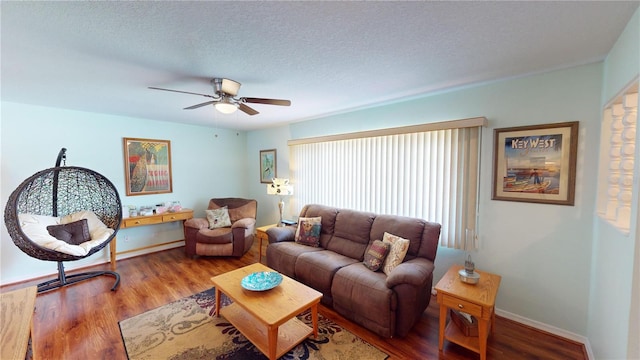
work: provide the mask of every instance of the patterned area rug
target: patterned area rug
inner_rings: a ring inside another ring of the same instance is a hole
[[[188,359],[267,359],[264,355],[256,348],[237,330],[222,317],[213,316],[215,305],[215,290],[212,289],[193,295],[122,321],[119,325],[129,359],[169,359],[173,360]],[[385,359],[389,356],[327,318],[319,314],[318,331],[318,338],[309,337],[280,359]],[[304,323],[311,324],[311,316],[308,311],[298,316]],[[230,300],[223,295],[221,301],[223,306],[229,304]]]

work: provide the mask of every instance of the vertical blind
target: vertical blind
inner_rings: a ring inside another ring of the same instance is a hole
[[[478,121],[447,122],[447,128],[421,131],[414,131],[415,127],[407,128],[387,129],[381,135],[371,134],[347,136],[341,135],[339,139],[323,138],[317,141],[304,141],[290,142],[290,161],[292,181],[296,189],[296,196],[292,204],[297,211],[306,204],[318,204],[384,214],[390,214],[421,218],[442,224],[441,245],[460,249],[470,245],[468,236],[475,233],[477,200],[480,135],[480,126],[486,124],[486,119],[477,117]]]

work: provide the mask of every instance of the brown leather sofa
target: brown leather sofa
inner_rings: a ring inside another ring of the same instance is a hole
[[[323,293],[322,303],[333,308],[343,316],[384,337],[405,336],[422,315],[430,302],[434,265],[441,228],[440,224],[425,221],[421,219],[388,215],[377,215],[372,213],[335,208],[319,205],[307,205],[300,211],[300,218],[322,216],[319,248],[300,244],[294,242],[295,226],[268,229],[267,265],[273,269],[299,281]],[[408,251],[403,261],[388,276],[382,271],[373,272],[363,265],[364,256],[373,241],[382,239],[385,232],[410,240]]]
[[[209,201],[208,210],[218,209],[227,206],[230,220],[232,226],[210,229],[208,218],[192,218],[184,222],[185,244],[185,254],[191,257],[196,255],[211,256],[226,256],[241,257],[251,248],[254,239],[257,209],[257,201],[252,199],[234,198],[214,198]]]

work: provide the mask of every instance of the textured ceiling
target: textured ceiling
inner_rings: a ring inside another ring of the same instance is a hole
[[[19,2],[1,1],[1,100],[141,118],[246,130],[261,128],[361,108],[459,86],[564,68],[603,60],[640,3],[636,1],[621,2],[227,2]],[[214,93],[209,80],[214,77],[226,77],[242,83],[239,96],[291,99],[291,107],[250,105],[261,113],[252,117],[240,112],[228,115],[218,113],[210,106],[187,111],[182,108],[206,101],[204,97],[147,89],[151,86],[208,94]]]

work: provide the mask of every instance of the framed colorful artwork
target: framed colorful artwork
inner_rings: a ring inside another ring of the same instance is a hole
[[[259,156],[260,164],[260,183],[271,183],[273,178],[277,178],[277,168],[276,149],[270,149],[268,150],[260,150]]]
[[[143,195],[165,193],[172,193],[171,153],[170,141],[166,140],[162,140],[131,138],[123,138],[126,190],[126,195],[130,196],[135,195]]]
[[[492,200],[499,200],[529,202],[562,205],[574,205],[576,173],[576,162],[578,142],[578,122],[566,122],[550,124],[494,129],[494,151]]]

